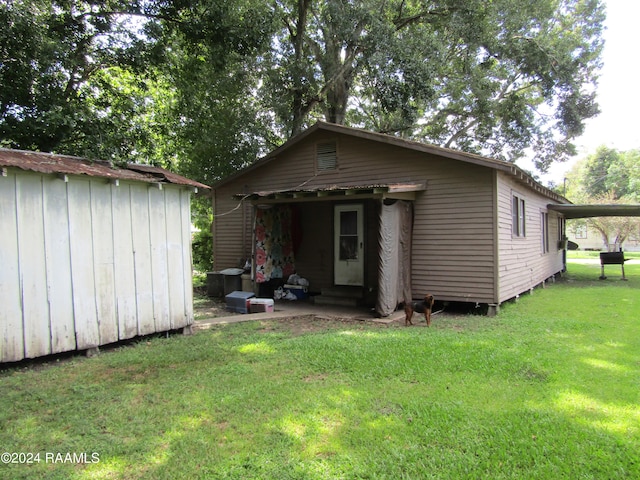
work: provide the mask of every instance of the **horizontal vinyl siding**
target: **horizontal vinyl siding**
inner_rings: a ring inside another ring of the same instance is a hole
[[[294,189],[320,175],[316,175],[314,164],[315,143],[306,147],[302,145],[292,147],[283,158],[277,158],[267,164],[240,177],[218,189],[214,193],[214,271],[238,266],[242,259],[250,258],[252,254],[253,207],[249,200],[240,200],[242,194],[258,191],[272,191]],[[304,187],[319,183],[314,182]]]
[[[498,212],[499,226],[499,302],[505,301],[529,290],[563,269],[562,252],[558,247],[559,234],[558,229],[558,214],[549,211],[549,253],[543,253],[542,246],[541,213],[547,211],[547,204],[551,202],[546,198],[517,183],[505,175],[498,174],[498,188],[499,208]],[[514,194],[525,200],[526,236],[521,238],[512,235],[512,198]]]
[[[214,197],[215,211],[213,227],[214,255],[214,270],[219,271],[227,268],[238,267],[242,260],[251,257],[251,247],[248,240],[243,238],[243,222],[252,217],[253,207],[247,200],[243,201],[232,197],[231,191],[220,190],[215,192]]]
[[[413,261],[413,295],[429,292],[434,294],[437,298],[455,301],[493,302],[494,294],[494,239],[492,189],[491,171],[482,167],[467,166],[463,169],[456,168],[452,169],[445,165],[429,179],[427,191],[417,198],[414,228]]]

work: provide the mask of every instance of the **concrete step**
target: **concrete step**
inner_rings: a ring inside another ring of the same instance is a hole
[[[355,286],[335,286],[321,289],[321,295],[331,297],[350,298],[363,299],[363,288]]]
[[[315,305],[337,306],[352,307],[356,307],[360,304],[360,299],[351,297],[339,296],[326,295],[322,294],[323,295],[317,295],[312,299]]]

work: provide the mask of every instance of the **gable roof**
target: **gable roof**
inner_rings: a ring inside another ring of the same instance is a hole
[[[108,162],[102,161],[94,161],[83,158],[65,155],[0,148],[0,168],[12,167],[27,171],[65,175],[69,174],[80,175],[118,180],[127,180],[151,183],[165,183],[205,189],[210,189],[209,186],[176,174],[165,169],[148,165],[128,163],[125,167],[117,167]]]
[[[247,167],[225,178],[214,184],[213,189],[218,188],[235,179],[257,168],[264,166],[276,158],[283,152],[298,144],[317,131],[331,132],[421,152],[502,171],[515,178],[518,182],[526,185],[556,202],[570,203],[567,199],[540,184],[530,175],[512,163],[430,144],[422,143],[388,135],[336,124],[319,121],[311,127],[292,138],[268,154]]]

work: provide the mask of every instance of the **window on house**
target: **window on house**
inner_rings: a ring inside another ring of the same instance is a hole
[[[317,144],[317,157],[316,155],[317,162],[316,166],[318,171],[322,171],[335,170],[337,167],[337,153],[336,142],[329,142]]]
[[[566,227],[566,222],[564,217],[557,217],[558,227],[558,250],[561,250],[567,248]]]
[[[566,239],[566,222],[564,218],[565,217],[558,217],[558,241],[562,241]]]
[[[588,237],[588,232],[586,223],[579,223],[575,225],[574,226],[575,238],[578,239],[587,239]]]
[[[514,236],[523,237],[526,235],[525,214],[525,200],[516,195],[513,195],[512,209],[513,233]]]
[[[548,212],[541,212],[541,221],[542,243],[542,249],[543,253],[549,253],[549,229]]]

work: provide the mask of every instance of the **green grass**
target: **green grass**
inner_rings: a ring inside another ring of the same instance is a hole
[[[296,479],[359,478],[383,479],[464,478],[589,479],[640,478],[640,264],[626,267],[629,282],[622,282],[611,272],[605,281],[598,280],[600,265],[570,264],[567,278],[503,306],[498,317],[435,315],[432,328],[380,327],[372,324],[317,321],[318,329],[305,335],[274,322],[229,325],[188,337],[154,338],[88,358],[76,358],[42,366],[5,370],[0,376],[0,451],[41,453],[42,462],[30,465],[0,465],[0,478],[145,478]],[[44,453],[99,453],[98,464],[46,463]]]
[[[592,259],[599,260],[600,251],[592,251],[577,250],[573,251],[567,251],[567,259]],[[625,251],[624,254],[625,258],[629,259],[640,260],[640,252],[631,252]]]

